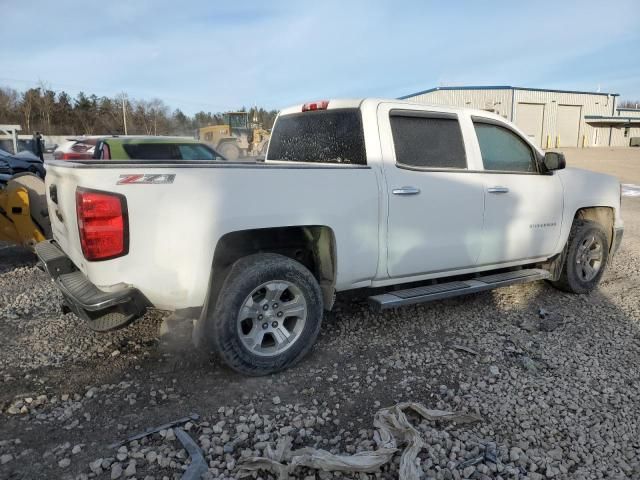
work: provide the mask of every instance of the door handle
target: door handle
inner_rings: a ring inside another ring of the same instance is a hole
[[[409,186],[404,186],[404,187],[393,189],[392,192],[395,195],[399,195],[403,196],[410,195],[415,195],[420,193],[420,189],[415,187]]]
[[[509,192],[509,188],[501,186],[493,186],[495,187],[490,187],[487,189],[488,193],[500,194],[507,193]]]

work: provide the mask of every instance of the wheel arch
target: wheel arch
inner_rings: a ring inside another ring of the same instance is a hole
[[[578,208],[574,215],[572,223],[578,220],[586,220],[593,221],[602,225],[606,233],[609,249],[611,249],[613,243],[614,233],[615,212],[613,207],[607,206],[592,206],[588,207]]]
[[[217,301],[220,290],[233,264],[242,257],[257,253],[277,253],[296,260],[308,268],[319,283],[323,298],[325,309],[329,310],[333,307],[336,278],[337,255],[335,235],[330,227],[322,225],[304,225],[251,229],[229,232],[222,236],[217,243],[214,251],[207,302],[210,308],[214,307]]]
[[[603,226],[607,236],[608,247],[609,253],[613,247],[615,218],[615,210],[612,206],[596,206],[580,207],[576,209],[571,219],[571,223],[567,223],[564,233],[561,236],[560,242],[561,247],[560,251],[543,264],[543,268],[548,269],[552,275],[552,279],[557,280],[560,274],[565,260],[571,230],[577,220],[588,220],[596,222]]]

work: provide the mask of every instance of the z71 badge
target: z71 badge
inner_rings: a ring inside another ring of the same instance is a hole
[[[117,183],[118,185],[127,184],[169,184],[173,183],[176,175],[174,174],[126,174],[124,175],[120,175]]]

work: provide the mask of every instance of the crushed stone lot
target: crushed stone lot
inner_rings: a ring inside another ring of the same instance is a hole
[[[370,311],[363,296],[341,297],[334,311],[326,315],[319,340],[309,356],[296,367],[277,375],[251,379],[231,372],[216,359],[190,348],[188,329],[177,327],[161,312],[152,312],[128,328],[108,334],[92,333],[76,316],[59,312],[59,295],[51,281],[35,267],[34,256],[18,248],[0,246],[0,479],[119,479],[178,479],[191,463],[174,426],[113,448],[109,445],[150,428],[196,413],[200,417],[178,424],[202,449],[207,469],[203,478],[239,478],[243,458],[266,455],[276,444],[319,448],[346,455],[376,450],[373,420],[377,411],[401,402],[417,402],[430,409],[453,411],[480,418],[472,423],[429,420],[407,414],[425,444],[417,456],[422,479],[543,479],[640,478],[640,198],[623,198],[625,238],[599,289],[589,295],[568,295],[540,282],[381,313]],[[399,478],[401,451],[374,473],[326,472],[307,467],[290,469],[294,478]],[[277,478],[273,471],[252,472],[253,478]]]

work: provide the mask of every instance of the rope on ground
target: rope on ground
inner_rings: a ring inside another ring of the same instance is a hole
[[[367,473],[375,472],[391,460],[396,453],[404,446],[400,461],[399,478],[403,480],[418,480],[421,473],[417,456],[424,446],[424,441],[418,431],[409,421],[405,413],[410,410],[429,421],[452,422],[459,424],[474,423],[482,420],[480,416],[456,412],[428,409],[421,404],[413,402],[404,402],[380,410],[375,414],[374,421],[376,450],[357,453],[353,455],[335,455],[325,450],[306,447],[295,450],[291,449],[293,441],[291,437],[280,438],[274,450],[270,445],[265,450],[264,457],[252,457],[239,461],[237,473],[242,477],[249,476],[253,471],[262,470],[273,472],[281,480],[288,480],[295,469],[300,466],[326,471],[362,472]]]

